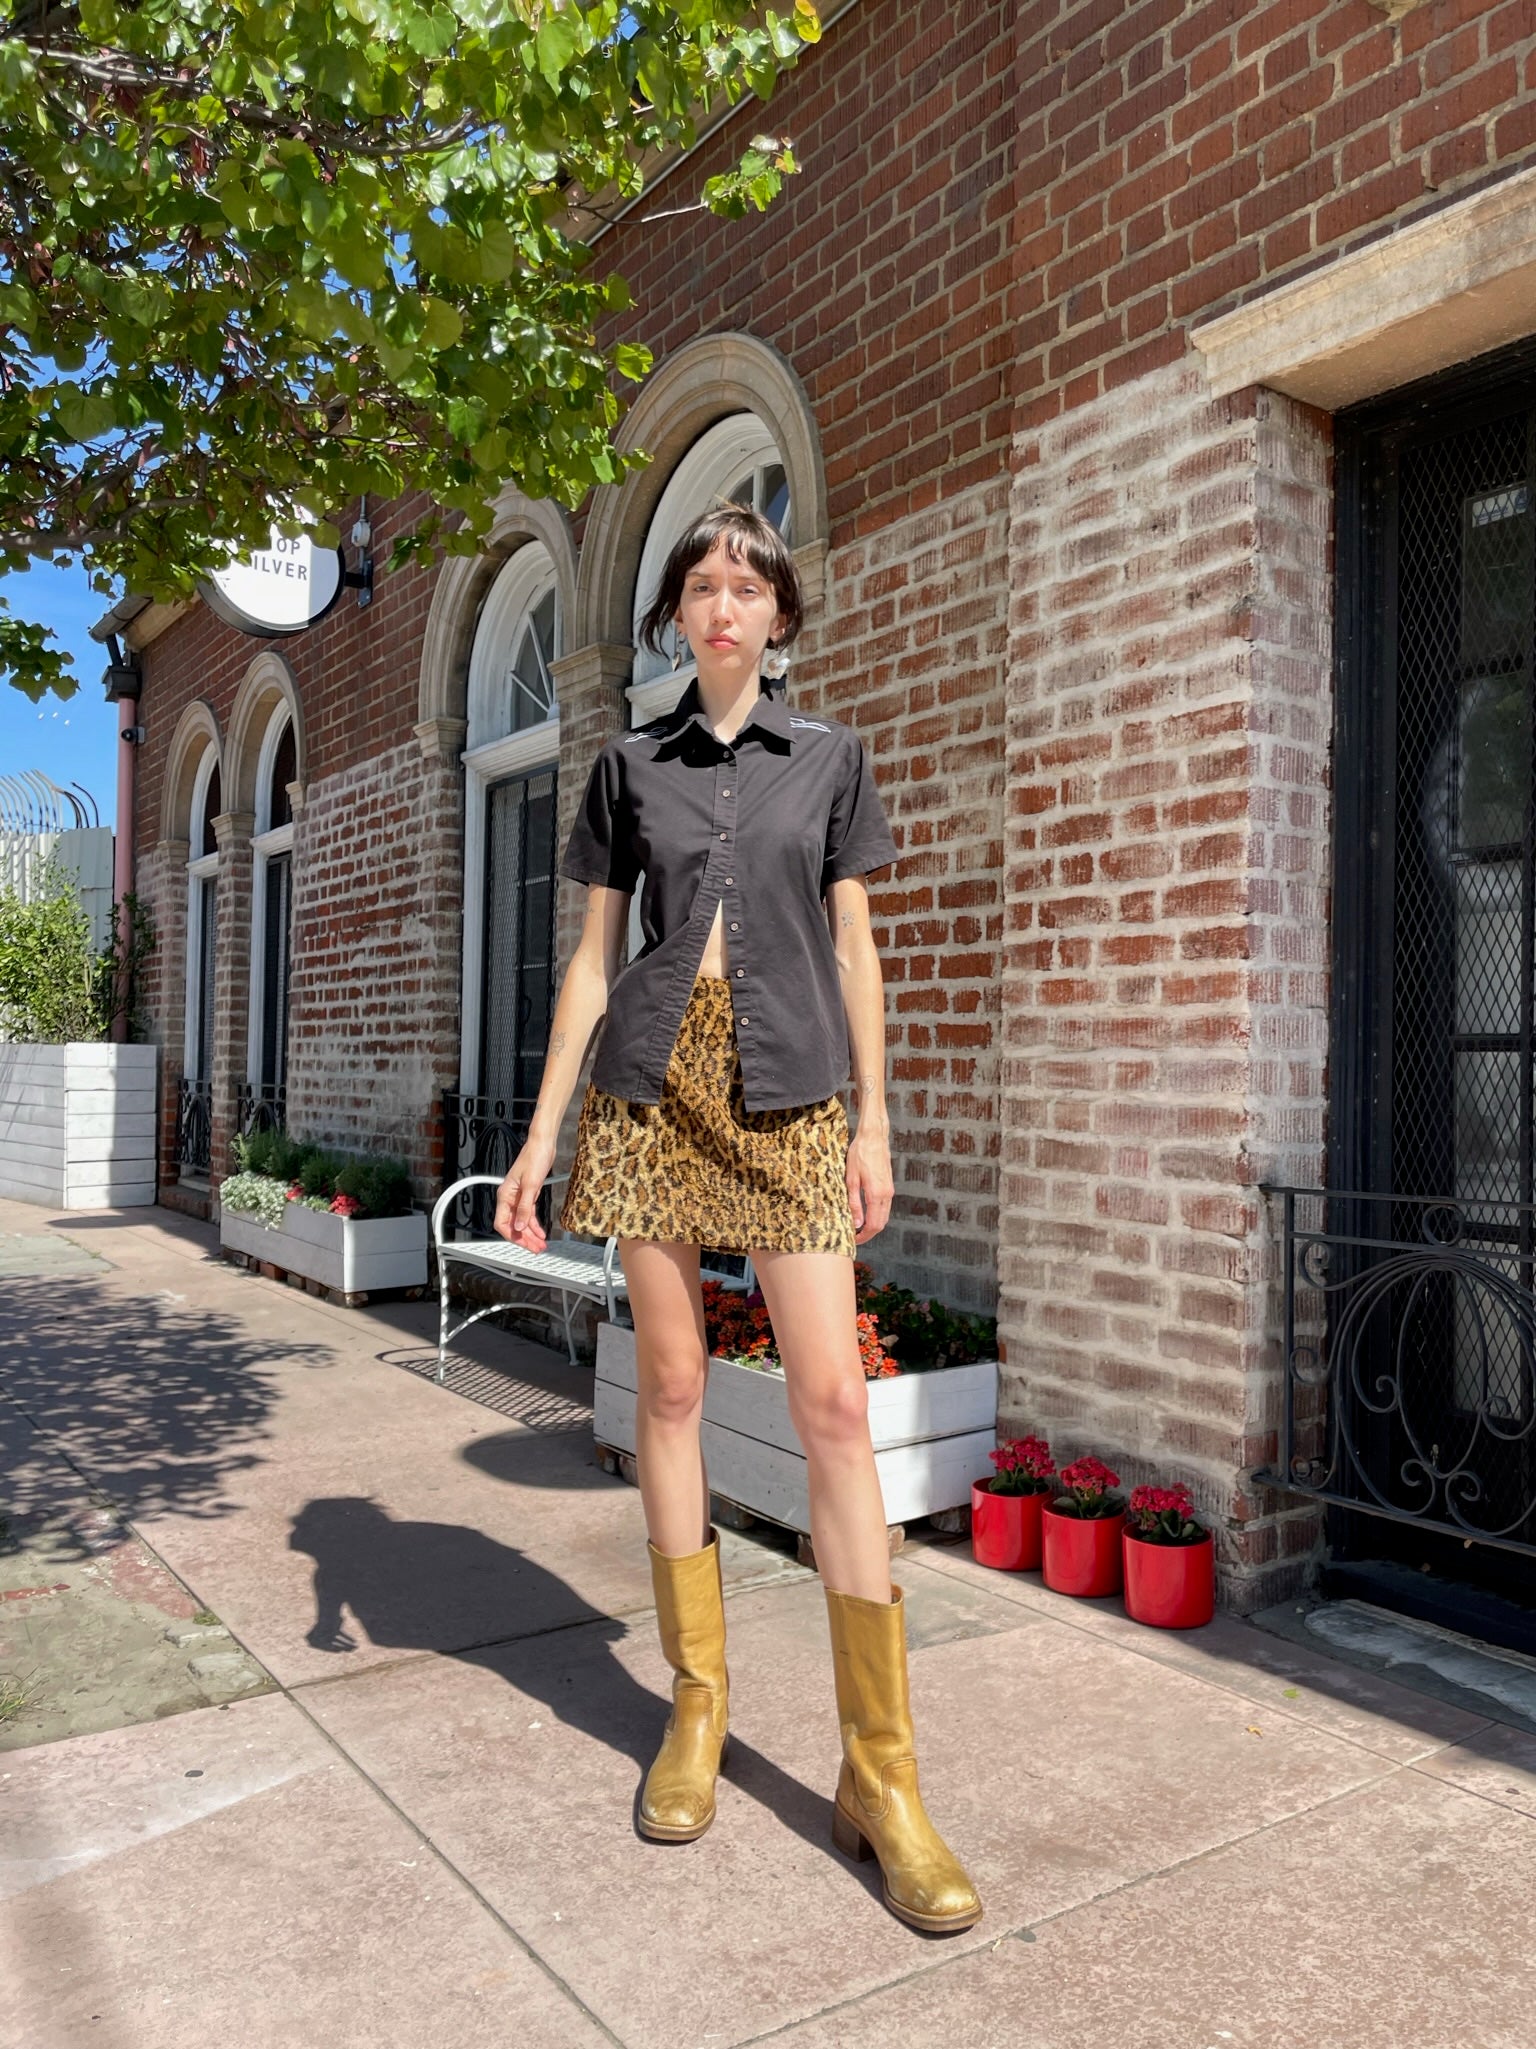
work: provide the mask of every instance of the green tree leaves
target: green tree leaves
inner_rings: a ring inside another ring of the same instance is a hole
[[[35,5],[0,0],[0,569],[80,554],[104,593],[118,580],[157,599],[187,595],[229,547],[264,542],[279,496],[319,521],[359,494],[423,493],[433,509],[396,543],[395,558],[477,547],[495,487],[508,477],[570,505],[632,463],[612,448],[619,383],[646,375],[647,351],[604,332],[630,295],[583,242],[609,203],[632,201],[658,151],[691,143],[707,106],[762,95],[820,29],[811,0],[764,9],[745,0],[401,0],[84,0],[40,31]],[[707,183],[701,203],[730,218],[769,204],[796,163],[782,138],[756,137],[733,170]],[[72,686],[46,633],[0,613],[0,667],[29,694]]]

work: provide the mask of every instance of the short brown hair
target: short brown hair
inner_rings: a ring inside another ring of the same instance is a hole
[[[639,623],[639,637],[643,645],[662,653],[662,635],[677,613],[687,575],[723,540],[732,561],[745,561],[772,584],[778,612],[785,624],[775,648],[787,648],[797,636],[803,620],[803,602],[798,574],[790,551],[777,527],[763,515],[745,506],[732,504],[717,507],[692,522],[672,548],[661,574],[654,597]]]

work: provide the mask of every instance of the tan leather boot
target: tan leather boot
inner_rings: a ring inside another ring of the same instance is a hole
[[[669,1557],[648,1544],[660,1636],[665,1656],[674,1670],[673,1705],[659,1753],[646,1778],[637,1823],[644,1836],[663,1841],[690,1841],[704,1834],[715,1817],[715,1779],[726,1748],[728,1687],[725,1659],[725,1626],[717,1533],[702,1550],[682,1557]]]
[[[837,1698],[844,1752],[835,1801],[833,1835],[838,1848],[859,1861],[874,1854],[881,1867],[886,1905],[903,1921],[926,1932],[958,1932],[977,1922],[983,1906],[967,1875],[929,1820],[920,1797],[909,1702],[902,1592],[896,1587],[888,1604],[827,1591]]]

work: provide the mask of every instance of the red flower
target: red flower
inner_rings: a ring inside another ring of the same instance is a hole
[[[1046,1440],[1034,1435],[1006,1441],[988,1454],[996,1469],[990,1491],[1001,1494],[1030,1494],[1048,1492],[1047,1483],[1057,1470]]]
[[[1089,1454],[1080,1458],[1061,1470],[1059,1477],[1069,1495],[1060,1505],[1082,1518],[1097,1518],[1118,1512],[1118,1505],[1110,1491],[1119,1485],[1119,1476],[1095,1455]]]
[[[1181,1483],[1170,1488],[1142,1484],[1131,1491],[1128,1506],[1129,1520],[1136,1534],[1144,1540],[1163,1544],[1192,1544],[1204,1540],[1207,1531],[1194,1519],[1194,1504],[1189,1489]]]
[[[331,1213],[347,1218],[356,1216],[361,1206],[358,1198],[338,1193],[332,1200],[329,1206]]]

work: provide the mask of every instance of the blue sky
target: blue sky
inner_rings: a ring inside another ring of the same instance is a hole
[[[34,705],[20,692],[0,682],[0,766],[9,771],[39,769],[63,786],[80,783],[95,797],[103,824],[114,824],[117,764],[117,707],[105,702],[101,680],[108,652],[90,639],[88,627],[108,609],[110,601],[89,588],[83,569],[39,563],[23,574],[4,577],[0,585],[15,614],[52,628],[60,643],[73,655],[79,690],[66,702],[50,695]]]

